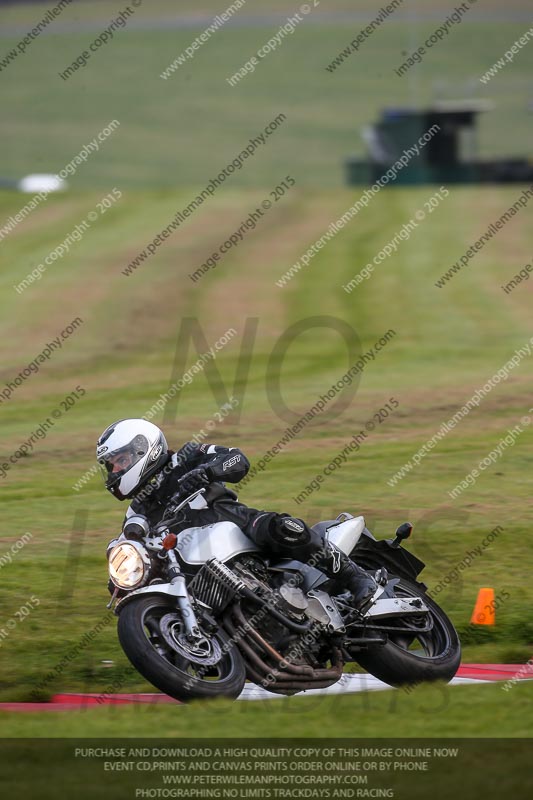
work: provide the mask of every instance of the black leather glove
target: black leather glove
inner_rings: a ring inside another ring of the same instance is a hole
[[[182,494],[186,493],[190,494],[209,485],[211,479],[209,469],[204,467],[199,467],[189,472],[179,480],[180,490]]]

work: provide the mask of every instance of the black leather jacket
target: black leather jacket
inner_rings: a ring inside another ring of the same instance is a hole
[[[189,442],[176,452],[169,451],[167,463],[162,468],[132,501],[128,509],[125,520],[134,515],[141,515],[147,518],[150,526],[156,525],[162,518],[172,498],[179,490],[178,481],[188,472],[201,466],[206,468],[209,477],[213,482],[207,491],[207,500],[211,496],[235,498],[234,492],[225,489],[224,482],[238,483],[247,474],[250,464],[245,455],[237,448],[230,448],[218,445]]]

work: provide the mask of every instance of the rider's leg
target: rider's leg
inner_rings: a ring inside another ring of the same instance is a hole
[[[300,519],[287,515],[264,512],[259,512],[246,527],[245,531],[261,549],[285,557],[291,557],[315,566],[337,582],[340,588],[348,589],[352,594],[356,605],[361,608],[377,589],[377,584],[372,576],[356,564],[344,553],[331,543],[324,539]]]

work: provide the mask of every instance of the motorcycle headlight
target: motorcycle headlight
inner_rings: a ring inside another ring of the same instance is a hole
[[[143,546],[139,543],[132,541],[127,542],[122,542],[114,547],[110,552],[108,566],[111,579],[115,586],[121,589],[132,589],[139,588],[147,579],[151,564],[149,555]]]

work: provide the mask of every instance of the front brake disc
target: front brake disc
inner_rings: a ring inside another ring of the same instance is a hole
[[[170,613],[163,616],[160,621],[159,625],[162,637],[170,648],[189,661],[206,666],[216,665],[222,659],[222,650],[220,645],[216,639],[206,637],[202,635],[202,637],[193,641],[189,640],[182,629],[182,624],[177,613]]]

